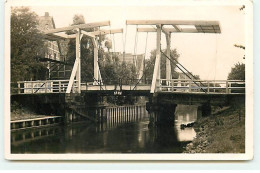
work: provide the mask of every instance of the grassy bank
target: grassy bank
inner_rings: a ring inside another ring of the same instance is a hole
[[[11,105],[11,121],[20,120],[32,119],[37,118],[41,118],[47,115],[41,115],[37,114],[33,111],[27,108],[24,108],[16,102],[15,103]]]
[[[207,117],[202,117],[195,123],[194,128],[197,134],[195,139],[190,143],[186,147],[185,153],[245,153],[245,109],[244,105],[239,107],[225,107],[221,109],[217,110],[211,115]]]

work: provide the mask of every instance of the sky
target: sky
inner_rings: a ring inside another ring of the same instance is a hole
[[[126,25],[126,20],[200,20],[219,21],[221,29],[221,34],[187,33],[172,33],[171,42],[171,48],[176,50],[180,54],[179,61],[182,65],[194,74],[199,75],[201,79],[208,80],[226,80],[228,75],[235,63],[240,62],[244,62],[243,57],[245,53],[243,49],[234,47],[234,44],[245,45],[245,12],[238,9],[242,6],[157,6],[124,6],[75,6],[71,7],[65,6],[34,6],[30,8],[42,17],[45,12],[49,12],[49,16],[53,16],[56,28],[68,26],[72,23],[74,14],[79,14],[83,15],[86,23],[105,21],[110,20],[112,26],[102,27],[102,29],[113,29],[124,28],[124,33],[114,34],[114,40],[115,44],[113,45],[116,52],[124,52],[123,43],[125,39],[125,53],[134,53],[136,32],[136,25]],[[147,49],[145,49],[147,33],[138,33],[137,36],[138,39],[136,47],[137,47],[136,53],[141,54],[146,53],[146,58],[149,58],[151,50],[156,49],[156,33],[149,33],[147,41]],[[162,34],[161,48],[166,49],[166,42],[164,34]],[[113,39],[113,35],[107,35],[107,37]]]

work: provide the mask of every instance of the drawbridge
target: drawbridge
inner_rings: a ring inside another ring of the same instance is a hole
[[[56,62],[51,59],[52,63],[59,63],[62,65],[55,67],[58,75],[62,69],[64,74],[66,73],[68,77],[67,79],[46,80],[28,81],[21,81],[17,82],[17,94],[28,94],[75,93],[101,93],[115,95],[121,95],[135,93],[146,95],[158,93],[179,94],[185,94],[216,95],[223,94],[227,95],[236,94],[245,94],[245,81],[235,80],[199,80],[178,61],[172,57],[170,52],[171,48],[171,39],[173,34],[186,33],[192,33],[196,34],[200,33],[209,34],[221,34],[221,29],[218,21],[206,21],[184,20],[177,21],[175,20],[126,20],[126,27],[129,25],[136,25],[136,32],[144,32],[148,33],[152,32],[156,34],[156,56],[154,66],[152,79],[148,80],[144,78],[143,71],[138,72],[138,79],[120,79],[108,82],[102,79],[102,75],[100,70],[98,57],[99,55],[99,43],[100,37],[109,34],[123,33],[123,29],[114,29],[106,30],[101,27],[110,26],[110,21],[106,21],[83,24],[53,29],[45,31],[45,39],[53,41],[69,39],[70,40],[75,40],[75,47],[76,57],[73,64],[67,64],[64,62]],[[93,50],[94,54],[93,59],[93,81],[86,82],[82,82],[82,72],[89,69],[82,69],[81,64],[82,59],[81,50],[81,41],[84,36],[90,39],[93,46]],[[172,74],[171,64],[174,64],[181,72],[188,77],[185,79],[173,79]],[[161,38],[162,34],[165,34],[167,48],[165,54],[161,48]],[[161,78],[162,74],[161,66],[162,58],[166,58],[165,80]],[[69,69],[65,69],[65,65],[70,65]],[[145,62],[144,63],[145,55],[141,66],[144,66]],[[194,26],[190,28],[184,26]],[[148,26],[146,28],[142,26]],[[73,31],[72,33],[67,31]]]

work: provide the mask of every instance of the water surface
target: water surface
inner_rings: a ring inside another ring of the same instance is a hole
[[[11,152],[14,153],[179,153],[183,152],[185,146],[194,138],[196,134],[193,128],[187,128],[183,130],[180,129],[180,124],[184,123],[185,124],[196,120],[196,109],[190,109],[180,106],[176,111],[176,119],[175,124],[171,127],[164,127],[159,128],[155,127],[148,129],[149,120],[149,116],[147,112],[143,111],[138,115],[128,121],[122,121],[118,122],[114,121],[108,121],[102,124],[96,124],[89,122],[74,123],[68,126],[58,125],[51,127],[29,129],[12,131],[11,136],[12,140],[11,145]],[[118,115],[124,116],[125,112],[119,112]]]

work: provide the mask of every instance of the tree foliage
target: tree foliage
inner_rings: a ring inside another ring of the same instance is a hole
[[[119,55],[108,52],[105,52],[104,55],[104,63],[101,64],[101,73],[103,78],[107,80],[106,81],[112,81],[124,80],[124,82],[131,79],[135,79],[137,78],[136,73],[136,68],[133,64],[124,62],[125,61],[120,61],[118,56]]]
[[[133,78],[136,73],[135,67],[133,65],[120,62],[118,58],[118,54],[109,51],[112,49],[112,43],[109,39],[104,36],[97,36],[98,42],[98,60],[100,68],[102,79],[106,79],[112,81],[118,80],[122,78]],[[83,82],[88,82],[93,81],[94,61],[94,47],[91,39],[83,36],[81,40],[81,76]],[[68,58],[68,63],[74,63],[76,57],[75,46],[75,40],[70,40],[69,44],[68,53],[67,52]],[[75,15],[73,18],[73,25],[85,24],[85,18],[81,15]],[[86,31],[90,32],[99,28],[95,28],[93,29],[87,29]],[[107,49],[107,53],[104,49],[102,45],[104,45]],[[66,34],[75,34],[71,31]]]
[[[73,20],[73,25],[85,24],[83,23],[85,23],[85,19],[83,15],[79,14],[75,14],[77,15],[74,15]]]
[[[18,8],[12,8],[11,11],[11,81],[14,82],[26,80],[34,80],[45,79],[47,74],[47,67],[43,64],[39,62],[38,58],[46,52],[46,47],[43,40],[43,36],[37,28],[38,22],[38,16],[27,7],[20,7]]]
[[[83,36],[81,40],[81,78],[82,82],[88,82],[93,80],[93,64],[94,66],[93,60],[94,52],[93,50],[94,48],[91,41],[92,40],[87,37]],[[68,44],[68,50],[67,54],[68,58],[67,62],[72,64],[75,62],[76,56],[76,43],[75,39],[71,39]],[[83,15],[78,14],[73,16],[73,24],[71,25],[76,25],[85,24],[85,20]],[[75,32],[73,31],[68,31],[67,34],[75,34]],[[86,31],[93,31],[93,29],[89,29]]]
[[[154,69],[156,54],[156,49],[155,49],[151,51],[151,54],[150,59],[146,60],[145,63],[145,68],[144,73],[147,79],[152,79]],[[166,78],[166,60],[167,58],[161,54],[161,66],[160,64],[161,72],[161,78]],[[177,74],[175,70],[176,66],[176,65],[172,63],[171,64],[171,71],[173,79],[178,77],[178,72]],[[176,49],[172,50],[171,51],[171,57],[172,57],[177,60],[178,59],[180,55],[178,53]],[[164,53],[166,53],[166,50],[163,50]]]
[[[245,80],[245,64],[243,63],[239,63],[239,62],[235,64],[234,67],[232,67],[231,71],[228,76],[228,80]]]

